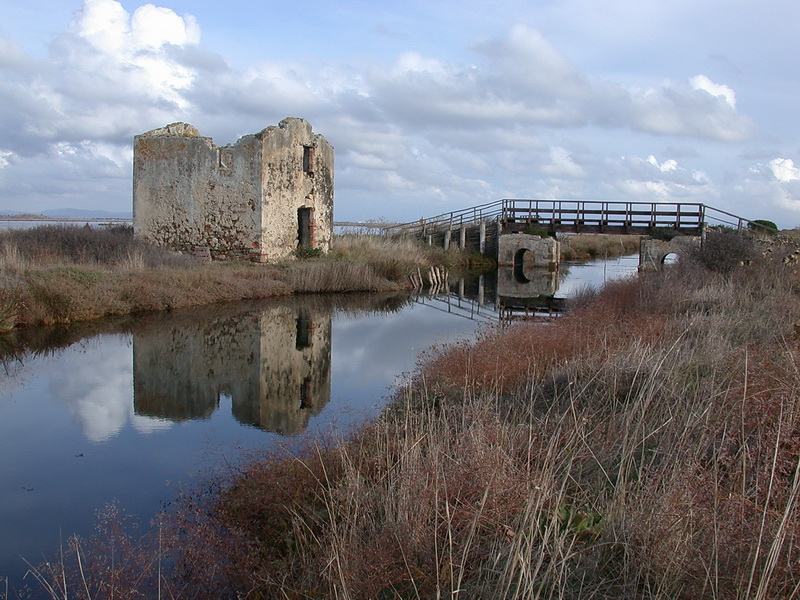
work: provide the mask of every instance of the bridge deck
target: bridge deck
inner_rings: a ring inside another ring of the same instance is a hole
[[[423,236],[439,235],[489,222],[497,223],[497,234],[519,232],[532,227],[546,230],[550,234],[561,233],[651,234],[658,229],[669,229],[689,235],[700,235],[711,221],[740,230],[747,227],[759,227],[758,223],[700,203],[635,202],[567,200],[505,199],[490,203],[384,228],[385,233],[406,233]]]
[[[666,228],[690,235],[702,234],[705,214],[703,204],[622,203],[613,202],[513,200],[504,205],[502,214],[503,230],[507,233],[522,231],[530,227],[540,227],[551,233],[567,232],[580,233],[648,234],[658,228]]]

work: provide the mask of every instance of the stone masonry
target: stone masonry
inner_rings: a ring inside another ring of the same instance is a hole
[[[208,248],[213,259],[246,259],[262,262],[289,257],[297,248],[314,248],[329,251],[333,222],[333,178],[334,150],[321,134],[313,134],[311,125],[303,119],[288,118],[255,134],[243,136],[235,144],[219,147],[209,138],[201,136],[196,128],[186,123],[176,123],[136,136],[134,140],[133,209],[135,234],[152,242],[189,253]]]

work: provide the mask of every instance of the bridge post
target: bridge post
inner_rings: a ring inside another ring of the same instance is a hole
[[[486,238],[486,221],[481,219],[479,229],[479,251],[481,254],[485,254]]]
[[[460,232],[459,230],[460,238],[460,249],[463,250],[466,248],[466,227],[467,226],[462,223],[460,227]]]
[[[444,250],[448,250],[450,245],[451,231],[449,227],[445,230],[444,235]]]

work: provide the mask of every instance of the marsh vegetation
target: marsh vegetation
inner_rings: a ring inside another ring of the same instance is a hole
[[[335,239],[333,251],[327,256],[267,265],[239,262],[205,262],[148,244],[134,237],[132,227],[121,226],[104,229],[57,225],[49,225],[26,229],[0,231],[0,331],[18,326],[76,322],[103,317],[297,293],[394,291],[406,286],[409,274],[419,268],[445,264],[455,267],[466,259],[457,251],[425,249],[414,240],[405,238],[389,239],[376,236],[341,236]]]
[[[111,510],[101,518],[97,537],[70,540],[53,561],[38,568],[39,576],[53,597],[69,597],[260,598],[525,598],[756,599],[797,597],[800,586],[800,433],[798,321],[800,317],[800,275],[775,252],[763,257],[747,244],[721,236],[667,270],[611,284],[548,326],[521,322],[502,329],[488,329],[472,341],[432,350],[381,417],[342,441],[316,441],[292,452],[280,449],[254,456],[185,494],[143,534],[124,529],[125,517]],[[751,257],[728,265],[732,248]]]

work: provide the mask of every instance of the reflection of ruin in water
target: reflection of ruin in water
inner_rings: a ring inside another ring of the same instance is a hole
[[[208,418],[218,407],[222,395],[231,398],[233,415],[239,422],[284,434],[294,434],[303,431],[311,417],[319,413],[331,398],[331,309],[289,301],[259,307],[247,312],[229,310],[224,307],[200,320],[194,315],[155,322],[145,330],[135,331],[133,343],[134,409],[137,414],[176,421]]]

